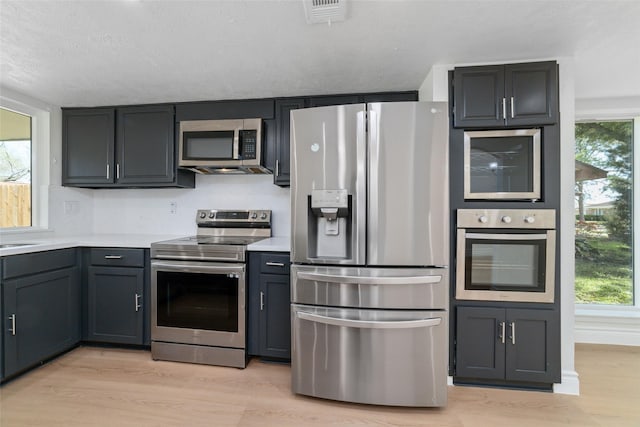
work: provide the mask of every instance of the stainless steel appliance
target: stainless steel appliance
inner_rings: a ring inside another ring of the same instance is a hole
[[[222,120],[203,120],[181,121],[179,125],[179,166],[202,174],[257,174],[272,173],[263,165],[264,159],[262,132],[262,119],[254,119]]]
[[[508,130],[473,131],[464,131],[464,198],[469,200],[478,199],[498,199],[502,200],[517,199],[537,200],[541,198],[540,182],[541,170],[541,129],[510,129]]]
[[[196,236],[154,243],[151,246],[151,350],[153,359],[209,364],[245,368],[246,361],[246,245],[271,236],[271,212],[267,210],[249,211],[197,210],[197,220],[198,232]]]
[[[457,211],[457,249],[456,298],[462,300],[479,300],[554,303],[555,283],[556,211],[549,209],[524,210],[510,209],[493,210],[489,209],[462,209]]]
[[[444,406],[447,400],[448,308],[448,230],[447,117],[446,104],[403,102],[347,105],[296,110],[291,113],[292,284],[292,388],[295,393],[331,399],[363,403],[406,406]]]

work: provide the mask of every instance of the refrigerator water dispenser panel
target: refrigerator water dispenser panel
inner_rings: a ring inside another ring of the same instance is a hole
[[[349,247],[350,235],[349,231],[350,215],[349,201],[350,197],[346,189],[328,190],[322,189],[320,190],[313,190],[309,199],[310,206],[309,213],[309,224],[315,229],[309,235],[316,237],[309,240],[309,253],[321,258],[347,258],[350,252]]]

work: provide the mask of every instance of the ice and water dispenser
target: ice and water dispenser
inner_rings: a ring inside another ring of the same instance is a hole
[[[309,207],[308,214],[308,253],[310,258],[345,259],[351,258],[352,211],[351,204],[351,197],[345,189],[332,190],[318,189],[313,191],[308,198]]]

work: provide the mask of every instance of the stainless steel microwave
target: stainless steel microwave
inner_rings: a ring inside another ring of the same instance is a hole
[[[515,200],[539,200],[541,196],[541,129],[511,129],[509,130],[472,131],[464,131],[464,196],[465,200],[484,199]]]
[[[264,155],[262,144],[262,121],[259,117],[252,119],[218,120],[203,120],[181,121],[179,125],[179,167],[191,170],[203,174],[225,174],[272,173],[263,165]]]

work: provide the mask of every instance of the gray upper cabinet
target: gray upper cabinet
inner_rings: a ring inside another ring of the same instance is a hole
[[[104,187],[193,187],[195,182],[194,173],[176,169],[176,148],[175,117],[173,105],[152,105],[146,106],[111,108],[63,109],[63,171],[62,184],[68,186],[99,188]]]
[[[62,184],[69,186],[111,185],[114,181],[114,175],[113,171],[115,143],[114,134],[115,108],[96,108],[94,109],[64,110],[62,134],[63,139]]]
[[[558,76],[557,63],[553,61],[490,66],[462,67],[454,70],[453,84],[454,100],[454,128],[490,128],[506,126],[531,126],[555,124],[558,119]]]
[[[305,98],[291,98],[287,99],[276,100],[275,106],[276,110],[276,139],[275,143],[276,149],[276,156],[274,172],[274,184],[281,186],[288,186],[290,183],[290,145],[289,141],[290,133],[290,114],[291,110],[299,109],[305,107]]]

